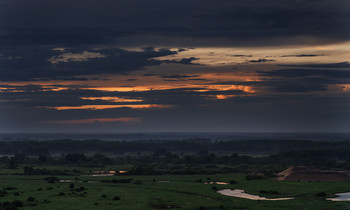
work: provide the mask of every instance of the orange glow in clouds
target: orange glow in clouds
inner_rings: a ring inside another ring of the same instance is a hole
[[[81,97],[81,99],[86,100],[100,100],[112,102],[141,102],[144,100],[140,99],[132,99],[117,97]]]
[[[216,95],[216,97],[219,101],[220,100],[231,98],[236,96],[235,95]]]
[[[122,108],[141,109],[160,108],[167,108],[172,107],[171,105],[167,105],[149,104],[140,104],[138,105],[90,105],[74,106],[70,106],[52,107],[37,107],[40,108],[46,108],[60,110],[58,111],[65,110],[101,110],[105,109]]]
[[[195,91],[200,92],[217,91],[224,91],[239,90],[248,93],[255,93],[255,92],[252,87],[243,85],[210,85],[206,87],[204,88],[206,89],[197,90]]]

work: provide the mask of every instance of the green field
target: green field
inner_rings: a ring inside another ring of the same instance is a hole
[[[137,210],[152,209],[266,209],[350,209],[350,202],[335,202],[325,200],[325,196],[320,196],[321,191],[326,193],[327,197],[333,197],[335,193],[350,191],[350,182],[301,182],[279,181],[270,178],[246,180],[246,174],[204,175],[170,175],[148,176],[129,176],[95,177],[79,175],[75,176],[55,176],[60,180],[74,180],[74,183],[63,183],[59,182],[49,183],[43,179],[49,176],[14,175],[19,170],[1,170],[0,181],[0,201],[3,205],[7,201],[12,202],[16,200],[22,201],[23,206],[17,209],[133,209]],[[218,194],[217,189],[244,189],[245,192],[270,198],[287,197],[293,197],[296,199],[281,201],[257,201],[231,197]],[[233,180],[237,183],[227,185],[205,184],[203,182],[218,181],[229,182]],[[133,179],[128,183],[107,183],[102,180],[122,180]],[[260,191],[275,192],[271,194]],[[33,198],[28,200],[29,196]]]

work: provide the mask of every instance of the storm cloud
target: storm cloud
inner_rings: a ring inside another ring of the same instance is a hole
[[[350,55],[350,4],[348,0],[264,0],[224,0],[220,1],[206,0],[181,0],[175,1],[153,0],[59,0],[0,0],[0,132],[45,131],[95,131],[108,132],[131,131],[226,131],[231,132],[264,131],[347,131],[350,117],[350,64],[348,59]],[[111,119],[106,123],[99,122],[89,125],[95,119]],[[85,122],[84,127],[74,122]]]
[[[86,78],[76,77],[81,76],[99,74],[119,74],[142,69],[147,66],[159,65],[163,63],[168,63],[191,64],[192,61],[198,59],[194,58],[175,60],[155,60],[159,57],[177,54],[177,51],[173,51],[165,49],[156,50],[151,48],[146,48],[141,51],[130,51],[116,48],[114,49],[88,50],[90,51],[65,49],[62,51],[55,49],[30,49],[21,51],[9,52],[5,52],[0,58],[0,66],[2,67],[0,71],[0,80],[5,81],[22,81],[55,79],[62,80],[86,80]]]
[[[218,2],[209,0],[174,1],[150,0],[152,1],[132,0],[114,1],[106,0],[98,1],[94,0],[58,1],[33,0],[29,2],[24,0],[15,0],[10,2],[2,3],[0,23],[1,27],[0,39],[2,45],[49,45],[63,47],[83,46],[100,44],[133,45],[142,43],[148,45],[158,44],[160,42],[169,45],[173,42],[188,46],[184,39],[196,40],[195,43],[203,45],[212,45],[207,39],[226,39],[225,43],[231,45],[248,44],[257,45],[286,44],[296,43],[311,44],[349,40],[350,6],[348,0],[325,0],[321,1],[307,0],[286,0],[282,4],[275,0],[259,1],[255,0],[241,1],[222,1]],[[158,42],[154,42],[145,37],[158,37]],[[132,40],[133,36],[140,40]],[[122,39],[126,43],[121,43]]]

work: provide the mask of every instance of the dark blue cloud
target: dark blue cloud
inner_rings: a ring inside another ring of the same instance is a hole
[[[252,55],[245,55],[238,54],[234,55],[230,55],[233,57],[252,57]]]
[[[163,78],[176,79],[183,79],[188,78],[199,77],[199,75],[188,75],[176,74],[174,75],[163,75],[159,77]]]
[[[263,63],[276,61],[272,59],[267,59],[261,58],[257,60],[250,60],[247,62],[254,63]]]
[[[318,68],[348,68],[349,70],[350,66],[350,63],[348,62],[341,62],[339,63],[333,63],[317,64],[312,64],[296,65],[280,65],[283,66],[299,67],[303,67]]]
[[[156,50],[150,47],[151,48],[146,48],[142,51],[130,51],[117,48],[111,49],[89,50],[88,51],[81,49],[67,49],[62,52],[61,51],[44,48],[23,49],[22,51],[11,50],[5,51],[0,58],[0,81],[32,81],[57,79],[64,80],[86,80],[86,78],[80,76],[99,74],[119,74],[142,69],[147,66],[152,66],[159,65],[163,63],[175,63],[187,65],[191,65],[193,60],[197,60],[197,58],[182,59],[178,61],[176,60],[155,60],[159,57],[177,54],[179,52],[166,49],[162,49]],[[95,53],[101,56],[97,57],[92,57],[81,60],[72,58],[70,59],[65,59],[64,55],[75,54],[81,55],[85,52]],[[57,60],[54,62],[51,60]]]
[[[264,76],[281,77],[287,78],[302,77],[321,77],[330,78],[345,79],[349,79],[350,77],[350,71],[348,70],[336,70],[306,69],[280,69],[282,70],[266,71],[260,71],[259,73]]]
[[[325,56],[322,54],[297,54],[293,55],[283,55],[280,57],[310,57]]]
[[[350,24],[349,4],[347,0],[325,0],[321,1],[305,0],[286,0],[282,4],[273,0],[267,0],[263,2],[257,0],[237,1],[223,1],[219,3],[211,0],[173,1],[152,0],[146,2],[142,0],[123,0],[119,1],[101,0],[78,0],[72,1],[66,0],[46,2],[42,0],[14,0],[0,8],[0,42],[3,46],[45,45],[69,47],[88,46],[99,44],[132,45],[143,39],[145,45],[154,45],[161,42],[160,39],[155,39],[154,43],[147,43],[148,36],[154,36],[168,39],[167,45],[178,42],[188,46],[193,46],[192,42],[186,41],[182,38],[188,38],[196,40],[198,44],[207,45],[214,45],[207,39],[226,39],[225,45],[262,45],[299,43],[306,44],[316,44],[324,42],[338,42],[350,39],[349,22]],[[128,43],[120,43],[121,38],[127,38]],[[302,37],[312,37],[315,43],[310,43],[310,39],[306,39]]]

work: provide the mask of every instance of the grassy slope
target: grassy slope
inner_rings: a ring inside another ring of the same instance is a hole
[[[257,180],[247,181],[244,174],[232,174],[228,175],[157,176],[89,177],[83,176],[77,177],[81,180],[96,180],[109,179],[132,178],[135,180],[141,180],[142,184],[125,183],[115,184],[98,182],[94,183],[78,182],[74,183],[76,189],[82,186],[88,189],[86,191],[73,193],[69,188],[69,183],[60,183],[50,184],[43,180],[44,176],[0,175],[0,189],[9,186],[19,188],[16,190],[7,190],[8,194],[4,197],[0,197],[0,202],[7,201],[20,200],[28,204],[27,198],[31,196],[37,200],[35,207],[26,206],[22,209],[133,209],[137,210],[144,209],[153,209],[168,206],[166,205],[181,207],[181,209],[198,209],[201,205],[208,209],[218,209],[223,206],[227,209],[344,209],[350,209],[350,202],[336,202],[328,201],[314,195],[320,192],[326,192],[330,197],[334,193],[350,191],[350,182],[296,182],[278,181],[271,179]],[[229,197],[217,194],[212,188],[214,185],[207,185],[194,181],[200,179],[207,181],[208,176],[213,180],[229,182],[231,180],[235,180],[239,184],[231,185],[215,185],[219,189],[232,188],[244,189],[248,193],[256,194],[267,197],[294,197],[297,199],[284,201],[253,201],[244,199]],[[277,190],[281,195],[270,196],[259,193],[260,190]],[[76,177],[57,176],[63,179],[75,179]],[[119,196],[122,200],[115,201],[111,200],[115,196]],[[154,180],[165,180],[171,182],[154,182]],[[13,192],[20,192],[20,196],[15,196]],[[61,192],[66,194],[63,196],[57,196]],[[102,193],[106,195],[106,198],[101,198]],[[54,188],[48,191],[49,186]],[[38,191],[41,187],[42,191]]]

